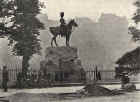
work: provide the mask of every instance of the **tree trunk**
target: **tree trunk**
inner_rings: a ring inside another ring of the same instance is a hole
[[[30,60],[29,56],[23,56],[22,63],[22,72],[23,76],[26,76],[27,74],[28,69],[29,65],[29,58]]]

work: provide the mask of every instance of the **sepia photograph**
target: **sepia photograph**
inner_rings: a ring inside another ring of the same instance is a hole
[[[140,102],[140,0],[0,0],[0,102],[125,102]]]

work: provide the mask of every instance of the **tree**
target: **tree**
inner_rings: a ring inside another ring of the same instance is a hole
[[[116,64],[120,66],[118,67],[116,67],[116,78],[118,78],[122,76],[120,75],[124,72],[128,73],[130,75],[138,74],[140,69],[140,62],[139,64],[140,60],[140,47],[137,47],[137,48],[133,50],[126,53],[116,61]]]
[[[138,29],[138,25],[140,21],[140,1],[138,0],[133,4],[137,7],[135,14],[134,12],[134,15],[132,19],[134,21],[135,25],[136,26],[130,26],[129,29],[130,32],[128,32],[132,35],[132,39],[137,42],[138,41],[140,41],[140,29]]]
[[[8,2],[11,4],[8,4],[12,7],[6,11],[11,12],[10,16],[9,17],[11,22],[12,22],[11,26],[7,27],[4,28],[6,28],[5,32],[0,36],[4,36],[8,37],[9,42],[9,46],[13,46],[13,54],[18,55],[16,56],[21,56],[23,57],[22,62],[22,71],[24,75],[26,74],[29,66],[29,61],[33,54],[40,54],[40,49],[41,49],[40,45],[40,41],[39,37],[40,33],[39,31],[40,29],[44,29],[44,25],[38,20],[36,16],[40,13],[40,8],[41,6],[39,0],[9,0],[12,2]]]
[[[130,74],[135,74],[139,73],[140,67],[139,69],[140,65],[139,63],[140,59],[140,47],[137,47],[136,49],[130,52],[128,52],[125,54],[120,58],[116,61],[116,65],[117,63],[119,67],[116,68],[116,75],[119,75],[123,73],[124,72],[126,72]],[[140,29],[138,28],[140,20],[140,0],[137,0],[134,4],[136,7],[137,8],[135,13],[134,14],[133,18],[132,16],[132,20],[133,20],[135,25],[133,26],[131,26],[127,29],[129,30],[129,34],[133,35],[132,36],[132,40],[135,42],[136,42],[140,41]]]

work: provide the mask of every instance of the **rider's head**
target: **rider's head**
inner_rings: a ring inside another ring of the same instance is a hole
[[[64,17],[64,12],[60,12],[60,16],[63,17]]]

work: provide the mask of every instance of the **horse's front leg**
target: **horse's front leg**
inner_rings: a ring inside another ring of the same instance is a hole
[[[69,44],[70,36],[68,34],[66,37],[66,46],[70,47],[68,46],[71,46]]]
[[[68,41],[66,41],[66,46],[70,47],[68,46],[70,46]]]

